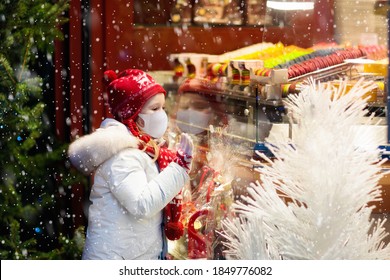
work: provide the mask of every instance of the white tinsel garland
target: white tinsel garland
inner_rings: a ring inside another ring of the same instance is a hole
[[[365,93],[373,88],[374,84],[361,80],[346,94],[346,81],[340,82],[338,89],[328,84],[317,84],[311,81],[302,88],[300,94],[289,96],[286,103],[292,121],[297,123],[293,133],[293,140],[273,139],[268,147],[276,158],[270,159],[262,154],[263,162],[255,162],[259,166],[260,180],[249,187],[249,196],[243,198],[244,203],[238,202],[232,206],[238,217],[228,219],[223,222],[223,234],[227,241],[226,258],[240,259],[390,259],[390,246],[386,246],[383,240],[387,235],[383,226],[384,221],[376,221],[370,219],[373,207],[368,204],[381,199],[381,192],[378,183],[382,176],[380,154],[377,144],[370,136],[357,133],[356,125],[373,120],[366,116],[366,101],[363,97]],[[281,193],[287,198],[287,203],[282,202]]]

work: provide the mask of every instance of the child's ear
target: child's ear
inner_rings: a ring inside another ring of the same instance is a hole
[[[141,128],[143,128],[145,126],[145,122],[144,121],[141,117],[137,116],[136,119],[136,124]]]

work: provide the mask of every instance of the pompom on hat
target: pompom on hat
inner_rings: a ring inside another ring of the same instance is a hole
[[[104,72],[104,82],[107,88],[108,100],[107,99],[111,112],[118,121],[129,119],[135,119],[148,99],[157,94],[162,93],[166,96],[166,92],[163,87],[159,84],[149,75],[142,70],[134,69],[127,69],[117,75],[113,70],[108,70]]]

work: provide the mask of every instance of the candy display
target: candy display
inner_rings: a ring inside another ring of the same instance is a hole
[[[303,48],[293,45],[286,46],[281,43],[272,44],[266,43],[260,43],[220,55],[192,54],[177,54],[174,61],[185,59],[183,65],[187,65],[185,77],[194,78],[198,81],[191,84],[198,90],[208,91],[219,90],[225,91],[230,90],[238,94],[249,96],[254,96],[253,86],[259,88],[260,98],[267,100],[279,100],[291,93],[299,93],[299,84],[309,77],[322,81],[338,80],[343,76],[350,76],[352,72],[356,76],[368,74],[383,77],[387,75],[386,47],[377,45],[344,46],[333,43],[323,43],[315,45],[310,48]],[[375,92],[370,94],[369,102],[374,102],[382,95],[384,86],[379,86],[379,94]],[[286,78],[275,80],[275,70],[286,70]],[[358,59],[369,60],[371,64],[365,63],[365,68],[355,66]],[[189,70],[188,60],[192,63]]]
[[[189,58],[195,69],[195,76],[203,78],[205,73],[204,68],[208,68],[206,64],[228,64],[232,60],[239,60],[258,59],[259,53],[268,48],[275,45],[271,43],[264,42],[245,47],[218,55],[213,55],[205,53],[176,53],[170,55],[170,59],[173,65],[176,65],[178,61],[183,67],[186,63]],[[183,76],[188,76],[189,74],[192,78],[194,76],[185,69],[184,70]],[[216,69],[213,74],[214,77],[222,74]],[[208,76],[210,73],[212,72],[208,71]],[[223,74],[227,76],[227,72]]]
[[[388,61],[385,57],[383,46],[350,46],[333,44],[320,44],[307,48],[278,43],[267,46],[263,45],[243,50],[236,56],[229,55],[229,60],[219,60],[214,56],[209,56],[202,66],[205,71],[191,78],[189,77],[180,84],[179,95],[196,94],[203,96],[213,112],[219,112],[216,104],[222,104],[220,112],[227,115],[227,125],[230,130],[226,129],[223,133],[215,133],[204,124],[203,138],[207,140],[205,151],[211,157],[204,160],[198,169],[198,173],[186,193],[182,218],[185,231],[184,237],[170,246],[170,253],[174,259],[217,259],[226,257],[226,240],[231,237],[222,233],[225,229],[223,222],[232,218],[233,208],[239,196],[234,196],[235,188],[234,180],[227,175],[234,172],[228,171],[220,163],[226,164],[235,162],[231,154],[238,149],[232,146],[235,138],[240,138],[240,147],[244,146],[242,140],[259,142],[271,139],[293,139],[297,137],[294,125],[297,120],[295,116],[290,120],[293,124],[290,128],[286,120],[290,113],[286,105],[291,98],[302,95],[308,83],[319,84],[324,95],[330,91],[335,93],[330,98],[331,102],[348,99],[359,86],[365,89],[358,102],[367,102],[367,113],[375,112],[375,116],[382,113],[377,108],[383,107]],[[234,225],[234,216],[231,224],[226,225],[232,228],[241,226],[252,228],[259,220],[247,225],[240,220]],[[240,238],[246,238],[244,232],[237,237],[233,231],[233,237],[242,242]],[[192,61],[201,61],[195,56],[188,58]],[[240,151],[241,159],[249,154]],[[224,137],[230,138],[230,142],[224,143]],[[214,118],[212,117],[207,120],[213,122]],[[271,148],[270,159],[273,156]],[[361,81],[364,77],[368,81]],[[195,112],[191,114],[195,119]],[[193,125],[200,125],[199,121]],[[192,102],[196,103],[192,96]],[[219,159],[213,161],[213,157]]]
[[[193,177],[191,183],[187,185],[183,191],[183,208],[181,219],[185,232],[184,236],[180,239],[174,242],[169,242],[169,252],[173,259],[218,259],[223,258],[223,250],[220,232],[223,220],[229,216],[230,208],[237,196],[237,187],[234,181],[237,174],[236,168],[239,164],[238,160],[243,150],[243,148],[231,142],[227,134],[226,128],[211,126],[209,134],[209,148],[202,159],[200,168]]]
[[[307,74],[318,70],[337,65],[344,63],[345,60],[363,57],[366,55],[365,49],[359,48],[351,48],[347,49],[344,49],[321,51],[316,52],[309,55],[304,56],[299,59],[295,59],[288,63],[282,64],[274,68],[287,68],[288,72],[289,78],[293,78]],[[265,68],[263,69],[257,69],[254,71],[255,75],[264,76],[269,76],[270,72],[270,69]]]

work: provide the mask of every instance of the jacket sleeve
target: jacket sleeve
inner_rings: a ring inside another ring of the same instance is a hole
[[[148,182],[145,167],[145,158],[143,158],[139,150],[130,149],[125,152],[119,153],[112,162],[109,169],[107,181],[113,194],[118,200],[129,212],[138,217],[144,217],[153,216],[164,208],[179,192],[189,178],[189,176],[181,166],[173,162],[168,165],[165,169],[154,178]]]

